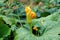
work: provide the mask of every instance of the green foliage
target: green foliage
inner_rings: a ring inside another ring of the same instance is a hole
[[[27,4],[31,7],[32,11],[34,11],[36,14],[36,19],[32,20],[32,29],[32,33],[30,33],[31,29],[30,31],[30,26],[27,22],[26,24],[26,17],[25,8],[26,4],[21,2],[16,1],[18,0],[14,0],[14,2],[12,3],[8,3],[7,4],[8,0],[0,0],[0,40],[60,40],[60,30],[59,32],[60,28],[60,0],[31,0],[31,4],[33,4],[33,5],[28,4],[30,3]],[[37,27],[38,31],[34,30],[33,29],[35,27]],[[35,3],[37,3],[37,5],[35,4],[34,6],[34,2]]]
[[[2,3],[6,0],[0,0],[0,3]]]
[[[7,36],[8,35],[9,35],[11,30],[9,28],[6,24],[0,23],[0,38],[3,37]]]
[[[56,13],[44,18],[37,19],[33,20],[34,22],[33,23],[34,25],[39,26],[41,29],[40,29],[40,33],[43,32],[42,30],[44,30],[44,33],[43,34],[41,34],[41,36],[35,36],[33,33],[32,34],[29,32],[29,30],[27,30],[26,28],[22,27],[17,30],[16,31],[15,39],[14,40],[60,40],[59,34],[60,34],[60,31],[59,30],[60,30],[60,22],[58,20],[60,20],[60,14],[59,13]],[[43,24],[41,22],[43,22],[44,19],[44,23]],[[53,17],[57,17],[57,19]],[[41,24],[40,26],[39,24]],[[42,27],[41,25],[43,25]],[[29,26],[27,26],[28,28]],[[57,15],[59,15],[57,16]],[[53,18],[53,19],[52,19]],[[55,19],[56,19],[56,20]],[[38,23],[38,24],[37,24]],[[37,24],[37,25],[36,25]],[[45,30],[44,30],[45,29]]]
[[[3,38],[8,36],[9,34],[10,36],[11,29],[7,26],[9,25],[5,24],[4,20],[0,17],[0,40],[3,40]]]

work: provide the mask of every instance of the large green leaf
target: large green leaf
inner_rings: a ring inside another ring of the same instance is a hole
[[[5,25],[5,23],[1,17],[0,18],[0,40],[3,40],[3,38],[8,36],[9,35],[10,35],[11,30],[8,26],[6,23]]]
[[[6,24],[0,23],[0,38],[3,37],[7,36],[8,35],[9,35],[11,30],[10,29]]]
[[[40,19],[35,19],[35,20],[33,20],[32,24],[40,26],[41,29],[40,29],[40,32],[43,32],[42,30],[44,30],[44,33],[43,34],[41,34],[41,36],[36,36],[30,33],[30,30],[27,30],[26,28],[22,27],[17,30],[16,31],[15,39],[14,40],[60,40],[60,35],[59,34],[60,34],[60,31],[59,30],[60,30],[60,23],[59,20],[60,20],[60,14],[59,13],[55,13],[51,15],[43,18],[40,18]],[[43,22],[43,23],[42,23]],[[39,24],[40,24],[40,25]],[[42,26],[41,26],[42,25]],[[29,26],[28,26],[29,27]],[[44,30],[45,29],[45,30]]]

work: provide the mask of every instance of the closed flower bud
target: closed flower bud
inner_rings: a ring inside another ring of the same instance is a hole
[[[35,26],[34,25],[33,30],[37,30],[36,31],[39,29]]]
[[[30,16],[32,19],[36,18],[36,13],[35,12],[31,12],[30,15]]]
[[[25,10],[26,13],[30,13],[31,11],[30,7],[28,5],[27,7],[26,5]]]

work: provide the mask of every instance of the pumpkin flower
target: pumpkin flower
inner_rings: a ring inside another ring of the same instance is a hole
[[[32,25],[31,27],[32,23],[32,19],[36,18],[36,16],[35,12],[33,12],[29,6],[27,6],[25,7],[26,17],[27,23],[31,24],[30,25],[31,33],[32,31]],[[33,29],[37,31],[38,30],[35,26]]]
[[[25,12],[28,13],[32,12],[31,11],[31,8],[28,6],[25,7]]]
[[[32,20],[30,16],[31,8],[28,6],[26,6],[25,9],[26,15],[27,23],[31,23]]]
[[[35,12],[31,12],[30,15],[30,16],[32,19],[36,18],[36,13]]]
[[[33,28],[33,30],[39,31],[38,30],[38,29],[35,25]]]
[[[27,22],[30,23],[32,22],[32,19],[36,18],[36,13],[32,11],[30,7],[28,6],[25,7],[26,16]]]

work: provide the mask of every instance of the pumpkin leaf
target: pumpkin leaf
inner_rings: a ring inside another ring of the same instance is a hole
[[[7,26],[9,25],[5,24],[2,18],[0,18],[0,40],[3,40],[3,38],[8,36],[9,34],[10,36],[11,29]]]
[[[60,31],[60,21],[59,23],[60,18],[60,14],[59,13],[55,13],[46,17],[41,17],[43,18],[33,20],[32,24],[40,27],[42,29],[39,30],[40,34],[41,32],[43,33],[39,36],[37,36],[32,33],[31,34],[29,29],[28,31],[26,28],[22,27],[16,30],[16,34],[14,40],[60,40],[60,36],[59,38],[60,34],[59,36],[60,32],[59,29]],[[51,19],[54,18],[56,19]],[[58,16],[57,17],[57,15],[58,15]],[[43,23],[42,24],[42,22],[43,22]],[[40,24],[40,25],[39,26],[39,24]],[[29,27],[29,26],[28,25],[28,27]]]

